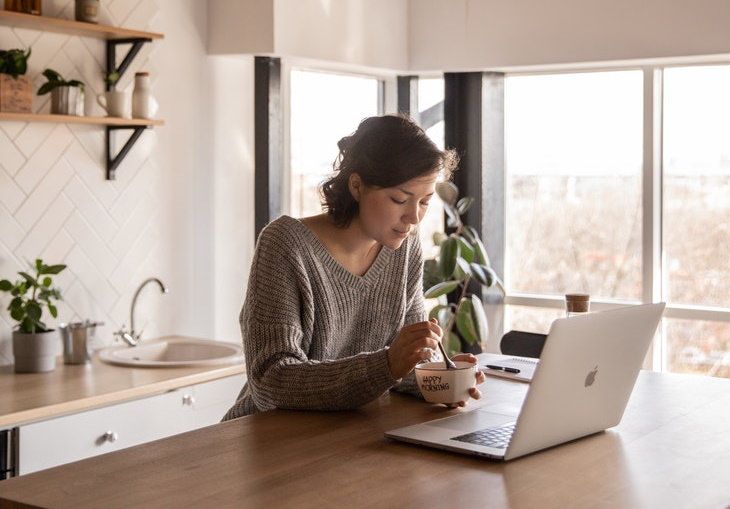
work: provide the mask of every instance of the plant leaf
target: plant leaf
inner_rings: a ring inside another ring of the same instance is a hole
[[[486,249],[484,245],[478,236],[473,239],[475,240],[471,243],[474,245],[477,259],[479,263],[486,266],[491,266],[490,261]]]
[[[447,338],[442,339],[442,342],[447,353],[450,357],[457,354],[461,353],[461,344],[458,335],[453,332],[450,332]]]
[[[479,343],[479,337],[474,320],[472,299],[465,297],[460,302],[457,308],[456,315],[456,324],[458,330],[465,342],[469,344],[475,344]]]
[[[20,307],[15,307],[11,309],[10,310],[10,314],[13,319],[19,322],[23,321],[25,319],[26,315],[25,310]]]
[[[439,312],[445,308],[449,309],[448,308],[448,305],[439,304],[439,305],[434,306],[430,311],[428,316],[429,320],[434,318],[438,320]],[[441,324],[440,320],[438,324]]]
[[[59,264],[57,265],[45,266],[43,271],[42,274],[57,274],[64,270],[67,266],[64,264]]]
[[[49,303],[48,303],[47,307],[52,317],[56,318],[58,315],[57,308],[53,305]]]
[[[13,287],[12,283],[8,280],[0,280],[0,291],[10,291]]]
[[[445,281],[434,286],[428,289],[424,294],[424,298],[434,298],[450,293],[458,287],[459,281]]]
[[[456,208],[459,214],[462,215],[466,213],[472,206],[474,202],[474,197],[464,197],[460,199],[456,204]]]
[[[31,301],[26,306],[26,312],[27,316],[34,320],[40,320],[42,313],[42,308],[38,304]]]
[[[478,337],[481,343],[485,343],[487,341],[489,329],[485,310],[482,301],[475,295],[471,295],[472,307],[473,315]]]
[[[28,284],[32,287],[38,286],[38,284],[37,280],[33,277],[26,273],[21,271],[21,272],[17,273],[20,275],[26,280]]]
[[[447,216],[447,226],[452,227],[457,227],[460,223],[460,219],[457,212],[452,206],[448,204],[444,204],[444,210]]]
[[[451,277],[456,266],[456,261],[459,254],[459,243],[456,237],[449,237],[440,247],[439,266],[441,274],[445,279]]]
[[[472,274],[477,281],[481,284],[486,287],[491,287],[494,283],[496,275],[491,267],[475,263],[473,263],[469,265],[472,270]]]
[[[464,238],[460,236],[457,236],[460,246],[460,256],[467,262],[472,262],[474,257],[475,251],[471,244]]]
[[[443,232],[438,231],[433,234],[432,238],[434,245],[439,246],[449,237]]]
[[[429,259],[424,261],[423,272],[423,286],[424,290],[425,290],[441,282],[445,279],[441,276],[441,272],[437,261],[433,259]]]
[[[462,281],[467,278],[471,276],[471,269],[469,263],[461,257],[457,257],[457,265],[455,268],[453,276],[454,278]]]
[[[48,287],[52,284],[52,280],[50,277],[46,277],[43,279],[43,283],[42,283],[44,287]]]
[[[38,88],[37,95],[44,95],[50,92],[57,86],[57,82],[49,81],[40,86],[39,90]]]
[[[459,191],[457,186],[449,181],[444,182],[440,182],[436,184],[436,192],[439,197],[444,203],[452,206],[456,203]]]

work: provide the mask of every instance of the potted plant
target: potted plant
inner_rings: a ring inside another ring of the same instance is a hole
[[[17,272],[22,278],[13,283],[6,279],[0,281],[0,290],[11,294],[12,298],[7,308],[11,317],[18,323],[13,333],[13,348],[16,372],[46,372],[55,370],[55,359],[57,351],[58,339],[55,329],[51,329],[42,321],[44,305],[53,318],[57,318],[57,309],[53,302],[62,299],[60,290],[52,286],[53,282],[51,276],[59,273],[67,267],[63,264],[47,265],[37,258],[31,268],[32,275],[23,271]]]
[[[0,111],[22,113],[28,113],[31,111],[32,99],[32,85],[30,77],[26,75],[28,67],[28,60],[31,54],[31,48],[26,50],[18,49],[0,50]]]
[[[83,115],[83,103],[84,83],[78,80],[66,80],[55,70],[48,68],[41,73],[48,80],[38,89],[38,95],[44,95],[51,92],[51,114],[77,115]]]
[[[490,266],[489,258],[485,247],[477,231],[472,227],[464,223],[462,217],[472,206],[474,199],[470,197],[458,198],[459,192],[457,186],[451,182],[439,182],[436,187],[436,191],[443,203],[447,218],[447,226],[453,229],[452,233],[437,232],[434,236],[434,242],[440,248],[438,256],[434,259],[426,260],[424,264],[424,297],[429,298],[439,298],[440,303],[432,309],[429,317],[437,319],[444,332],[444,345],[449,356],[464,351],[479,352],[487,337],[488,325],[482,301],[479,297],[470,291],[470,286],[477,284],[487,289],[496,285],[504,295],[504,286],[501,280]]]

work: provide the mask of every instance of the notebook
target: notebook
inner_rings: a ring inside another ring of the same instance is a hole
[[[553,322],[538,365],[518,415],[497,411],[486,402],[480,407],[448,417],[388,431],[384,436],[396,440],[494,459],[509,460],[598,432],[617,425],[622,417],[642,363],[660,320],[665,304],[657,303],[622,308],[575,317],[558,319]]]
[[[478,369],[488,375],[526,382],[530,382],[534,375],[535,370],[540,361],[534,358],[488,353],[478,355],[479,360]]]

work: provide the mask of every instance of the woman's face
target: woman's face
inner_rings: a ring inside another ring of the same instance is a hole
[[[434,195],[438,172],[434,172],[427,175],[415,178],[394,187],[383,188],[364,185],[357,174],[351,175],[351,191],[359,203],[359,209],[358,220],[364,232],[375,241],[392,249],[397,249],[410,234],[414,233],[414,229],[423,218],[428,208],[429,202]]]

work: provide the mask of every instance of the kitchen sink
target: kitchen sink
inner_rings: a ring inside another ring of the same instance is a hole
[[[105,348],[99,351],[99,358],[103,361],[111,364],[132,367],[171,367],[204,366],[239,363],[243,362],[242,347],[231,343],[174,336],[142,341],[138,346],[114,346]]]

